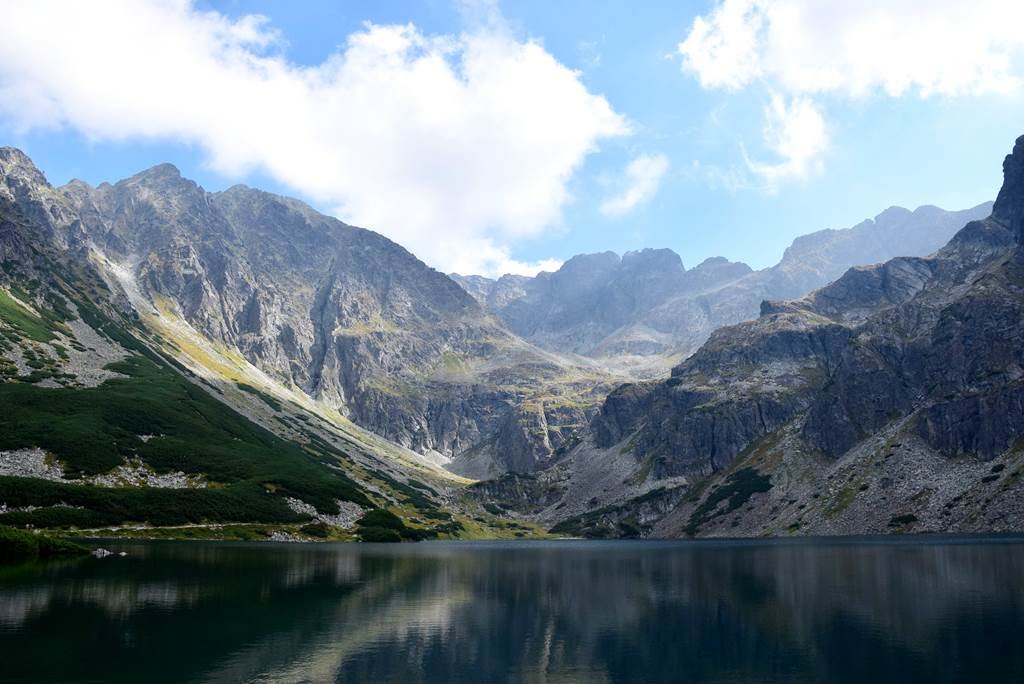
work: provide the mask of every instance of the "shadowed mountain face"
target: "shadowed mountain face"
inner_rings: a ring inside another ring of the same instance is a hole
[[[650,495],[642,503],[655,534],[783,534],[799,530],[817,533],[962,529],[1020,529],[1024,517],[1020,502],[1024,442],[1024,140],[1022,136],[1004,164],[1005,181],[988,219],[970,222],[931,258],[899,257],[878,265],[852,268],[833,283],[798,300],[763,303],[758,319],[717,330],[693,356],[674,368],[666,381],[625,385],[612,393],[591,425],[591,435],[569,459],[577,482],[580,471],[590,469],[589,481],[599,481],[602,468],[630,486],[617,488],[619,498],[663,487],[680,487],[677,497],[653,511]],[[601,521],[592,517],[583,526],[612,524],[628,515],[628,506]]]
[[[665,471],[720,470],[755,438],[806,412],[801,434],[812,448],[837,456],[901,415],[920,409],[925,412],[917,430],[935,446],[952,454],[976,452],[989,458],[1006,448],[1024,425],[1017,425],[1016,410],[993,424],[961,415],[941,422],[964,431],[958,438],[926,417],[952,410],[962,396],[978,397],[984,387],[1000,393],[1021,375],[1022,309],[1019,287],[1020,252],[1004,205],[997,204],[990,218],[968,224],[933,258],[898,258],[876,266],[853,268],[833,283],[799,300],[763,303],[759,319],[716,331],[698,353],[672,370],[672,377],[651,390],[666,402],[653,400],[651,404],[683,419],[666,430],[665,422],[645,416],[652,429],[636,443],[640,449],[663,452]],[[630,433],[630,419],[616,420],[610,411],[624,391],[614,392],[596,424],[602,443],[610,444],[621,434]]]
[[[517,334],[545,348],[569,350],[597,358],[671,356],[682,358],[696,350],[715,328],[757,317],[761,300],[797,298],[837,278],[851,266],[878,263],[897,256],[927,256],[942,246],[966,222],[989,215],[991,203],[952,213],[927,205],[912,211],[893,206],[873,219],[844,230],[824,230],[795,239],[777,266],[754,272],[746,265],[716,256],[687,271],[676,253],[666,249],[631,252],[620,257],[612,252],[575,256],[554,273],[542,273],[534,278],[508,275],[496,280],[475,276],[451,276],[479,302],[497,315]],[[650,373],[657,363],[640,364]]]

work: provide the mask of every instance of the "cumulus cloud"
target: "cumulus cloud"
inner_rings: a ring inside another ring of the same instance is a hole
[[[826,3],[815,0],[722,0],[710,14],[696,19],[687,38],[679,45],[684,69],[695,74],[705,87],[740,88],[759,78],[767,78],[794,93],[838,91],[857,97],[879,89],[892,97],[913,91],[925,96],[1007,92],[1020,87],[1020,77],[1014,71],[1014,62],[1024,48],[1024,34],[1019,30],[1024,18],[1024,4],[1013,0],[901,0],[852,0],[841,3]]]
[[[461,35],[430,36],[411,25],[366,25],[320,65],[302,66],[289,62],[280,49],[281,37],[261,16],[232,20],[216,12],[200,11],[186,0],[104,0],[96,3],[38,2],[0,4],[0,114],[19,128],[71,127],[96,140],[173,139],[200,146],[214,169],[232,178],[260,170],[323,206],[335,207],[343,220],[382,231],[440,269],[491,272],[507,267],[531,268],[509,259],[509,245],[559,223],[570,177],[602,139],[628,133],[628,126],[603,97],[589,92],[574,71],[561,64],[537,42],[518,40],[492,19]]]
[[[488,238],[470,238],[457,244],[444,241],[439,245],[450,247],[451,256],[446,262],[446,272],[467,275],[482,275],[497,277],[506,274],[533,276],[542,271],[556,271],[563,262],[557,259],[545,259],[534,261],[525,261],[514,259],[506,246],[496,244]]]
[[[628,165],[623,176],[621,192],[605,200],[600,206],[601,213],[610,217],[617,217],[625,214],[654,197],[669,166],[668,158],[660,154],[644,154],[636,157]]]
[[[855,99],[870,95],[931,97],[1019,92],[1022,83],[1020,69],[1024,51],[1024,4],[1016,0],[850,0],[841,3],[812,0],[720,0],[710,13],[696,18],[686,39],[677,46],[684,71],[696,77],[703,87],[736,91],[758,82],[789,96],[789,102],[774,97],[766,112],[766,145],[781,156],[778,164],[752,164],[750,168],[772,184],[788,177],[805,177],[814,159],[828,148],[824,122],[812,98],[828,94]]]
[[[751,0],[725,0],[707,17],[697,16],[687,37],[677,48],[682,57],[684,70],[694,73],[704,88],[724,88],[735,90],[743,87],[760,74],[758,44],[763,26],[763,16],[759,4]]]
[[[763,180],[765,189],[774,192],[782,182],[792,179],[804,179],[822,170],[821,155],[829,148],[829,139],[824,118],[811,100],[801,97],[794,98],[788,101],[780,95],[774,94],[765,110],[764,140],[767,147],[779,158],[778,162],[762,162],[746,158],[748,168]]]

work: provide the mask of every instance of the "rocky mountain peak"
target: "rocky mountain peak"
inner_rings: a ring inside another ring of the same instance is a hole
[[[572,276],[603,273],[616,268],[620,262],[620,256],[613,251],[600,252],[602,253],[581,254],[574,256],[565,262],[554,274],[560,276]]]
[[[896,206],[891,206],[877,215],[874,219],[875,223],[886,223],[904,220],[910,216],[913,212],[904,207]]]
[[[150,178],[155,179],[160,178],[173,179],[177,179],[182,177],[179,169],[175,165],[165,162],[156,165],[139,173],[134,176],[136,178]]]
[[[183,177],[177,167],[169,163],[161,163],[118,182],[118,186],[133,186],[143,188],[152,192],[161,194],[186,192],[203,191],[196,183]]]
[[[721,256],[707,258],[688,271],[689,274],[711,274],[725,272],[730,272],[736,276],[752,272],[750,266],[743,262],[734,262]]]
[[[27,155],[19,149],[14,147],[0,147],[0,180],[9,185],[16,184],[49,185],[44,175],[35,165]]]
[[[1018,242],[1024,243],[1024,135],[1017,139],[1011,154],[1007,155],[1003,163],[1004,182],[992,210],[993,217],[1005,223],[1014,233],[1017,237]]]
[[[8,146],[0,147],[0,167],[5,169],[15,165],[20,166],[29,167],[38,171],[29,157],[21,150],[15,147]]]
[[[622,256],[621,263],[624,269],[642,269],[670,273],[682,273],[685,269],[679,255],[667,248],[655,249],[649,248],[627,252]]]

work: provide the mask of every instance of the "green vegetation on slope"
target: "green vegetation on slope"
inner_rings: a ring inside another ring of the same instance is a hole
[[[456,534],[464,529],[460,522],[455,521],[431,528],[418,528],[406,526],[403,520],[392,512],[385,509],[372,509],[365,514],[357,521],[358,533],[361,540],[368,542],[383,542],[418,541],[437,538],[439,534]]]
[[[691,536],[697,533],[702,525],[714,516],[727,514],[741,507],[755,494],[769,491],[772,486],[770,477],[750,467],[745,467],[734,472],[720,485],[713,487],[702,504],[695,509],[689,519],[686,531]],[[726,502],[724,509],[719,511],[719,503]]]
[[[8,527],[0,526],[0,563],[9,563],[49,558],[68,557],[87,554],[89,549],[69,541],[17,530]]]
[[[5,290],[0,289],[0,319],[8,324],[30,339],[39,342],[48,342],[55,337],[54,330],[62,325],[62,319],[58,312],[52,312],[44,310],[38,315],[31,312],[21,300],[17,299]]]
[[[254,424],[168,368],[142,357],[133,357],[108,367],[127,376],[92,388],[43,388],[21,383],[0,383],[0,449],[40,447],[61,458],[70,476],[105,472],[130,458],[139,458],[159,472],[203,473],[213,485],[205,489],[106,488],[10,477],[0,478],[0,500],[12,507],[39,506],[54,507],[0,514],[0,523],[90,527],[136,521],[160,525],[206,522],[294,522],[305,518],[288,508],[282,497],[296,497],[327,513],[337,513],[336,499],[373,506],[353,481],[315,461],[304,449]]]
[[[259,398],[272,409],[278,412],[282,410],[282,404],[276,399],[270,395],[250,385],[239,382],[235,384],[239,389],[247,393],[255,396]]]
[[[551,534],[578,536],[595,539],[620,537],[625,538],[636,538],[644,536],[650,532],[652,525],[641,523],[635,513],[642,505],[664,499],[670,499],[673,492],[663,487],[659,487],[620,504],[606,506],[565,520],[558,523],[550,529]]]

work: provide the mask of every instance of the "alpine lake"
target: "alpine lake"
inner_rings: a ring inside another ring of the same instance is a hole
[[[90,541],[116,552],[110,557],[0,567],[0,682],[608,682],[1024,682],[1024,537],[898,537],[737,541],[596,541],[432,542],[398,545],[135,541]]]

